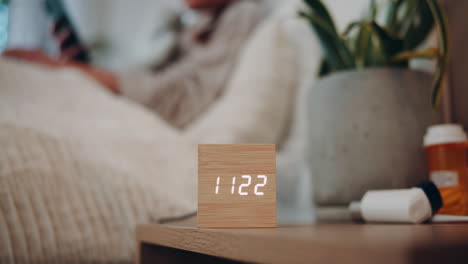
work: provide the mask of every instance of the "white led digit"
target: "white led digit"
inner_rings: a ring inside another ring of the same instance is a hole
[[[258,189],[260,187],[264,187],[266,185],[267,181],[267,176],[265,175],[257,175],[257,178],[263,178],[263,183],[259,183],[255,185],[254,191],[255,195],[264,195],[264,193],[263,192],[259,192]]]
[[[218,175],[216,182],[215,194],[218,194],[219,188],[220,178]]]
[[[234,194],[235,186],[235,175],[232,179],[231,195],[232,194]]]
[[[242,188],[244,187],[248,187],[251,183],[251,176],[249,175],[242,175],[243,180],[244,179],[248,179],[248,182],[246,183],[241,184],[239,187],[238,191],[239,195],[248,195],[248,192],[242,192]]]

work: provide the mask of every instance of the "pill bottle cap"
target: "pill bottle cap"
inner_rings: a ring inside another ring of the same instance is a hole
[[[438,189],[434,183],[430,181],[424,181],[416,186],[417,188],[421,188],[427,197],[431,206],[432,211],[432,215],[433,215],[441,208],[443,204],[442,199],[440,193]]]
[[[466,142],[467,140],[467,136],[463,129],[462,125],[456,124],[441,124],[439,125],[435,125],[429,127],[426,134],[424,138],[424,146],[428,146],[433,145],[449,143]]]

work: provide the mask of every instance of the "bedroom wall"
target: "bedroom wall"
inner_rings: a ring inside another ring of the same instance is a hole
[[[468,130],[468,49],[468,30],[466,16],[468,13],[468,1],[450,0],[446,0],[445,4],[447,12],[449,27],[449,32],[451,35],[451,44],[450,42],[451,52],[450,63],[448,77],[449,92],[451,95],[451,121],[462,123],[464,128]]]

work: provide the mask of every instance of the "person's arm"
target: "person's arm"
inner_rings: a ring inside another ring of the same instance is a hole
[[[187,1],[186,1],[189,7],[193,9],[198,9],[211,8],[214,6],[218,6],[228,4],[234,0],[189,0]]]
[[[2,56],[8,57],[43,65],[53,68],[63,68],[67,67],[76,69],[82,72],[86,75],[100,84],[105,88],[115,94],[120,94],[118,79],[114,73],[85,64],[74,62],[67,59],[63,59],[59,58],[58,59],[52,58],[43,52],[38,50],[11,49],[4,52]]]
[[[239,51],[260,19],[260,4],[253,1],[238,1],[227,9],[218,22],[217,27],[205,47],[199,47],[187,57],[172,65],[163,71],[155,73],[146,72],[120,74],[120,85],[122,94],[127,97],[145,105],[156,112],[164,119],[176,127],[184,127],[206,109],[222,92],[237,61]]]
[[[55,68],[67,67],[77,69],[115,94],[119,94],[118,83],[118,78],[111,72],[90,65],[81,61],[88,56],[88,51],[85,46],[81,44],[76,35],[64,12],[63,7],[59,5],[59,7],[53,8],[49,6],[50,12],[55,11],[53,18],[55,20],[49,33],[53,36],[57,44],[60,53],[58,57],[54,58],[46,54],[42,51],[38,49],[28,49],[22,48],[6,50],[2,55],[6,57],[14,58]],[[43,2],[40,0],[40,5],[36,6],[36,11],[43,15]],[[50,5],[60,3],[59,1],[48,1],[47,3]],[[46,27],[43,22],[40,28]]]

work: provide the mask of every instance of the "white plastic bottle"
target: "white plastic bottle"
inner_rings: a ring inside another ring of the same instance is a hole
[[[362,202],[352,202],[349,207],[351,213],[351,217],[356,220],[359,219],[368,222],[384,222],[413,223],[418,224],[430,219],[442,206],[442,199],[436,186],[432,182],[428,181],[420,184],[416,187],[408,189],[386,190],[373,190],[366,192],[361,201]]]

